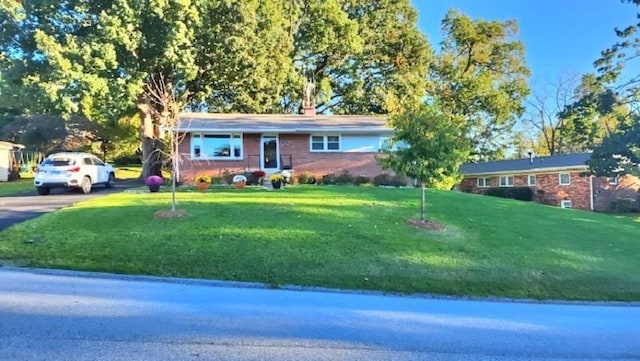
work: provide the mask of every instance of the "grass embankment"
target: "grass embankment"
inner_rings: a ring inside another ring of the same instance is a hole
[[[446,225],[445,231],[426,231],[411,227],[404,222],[419,215],[419,190],[342,186],[297,186],[278,191],[219,189],[205,193],[178,193],[179,207],[188,211],[185,218],[153,218],[156,211],[170,209],[170,193],[115,194],[85,202],[13,227],[0,234],[0,258],[20,265],[138,274],[265,282],[275,286],[289,284],[413,293],[426,293],[523,298],[585,300],[640,300],[640,226],[639,219],[556,208],[530,203],[451,192],[427,191],[428,217]]]

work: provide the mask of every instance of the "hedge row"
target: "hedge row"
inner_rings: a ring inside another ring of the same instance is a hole
[[[531,188],[527,187],[495,187],[489,188],[483,194],[504,198],[508,198],[526,201],[531,201],[533,197],[533,192]]]

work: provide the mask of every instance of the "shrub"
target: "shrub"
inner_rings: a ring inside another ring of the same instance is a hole
[[[621,198],[617,199],[613,199],[610,204],[610,209],[611,211],[624,213],[633,212],[637,211],[637,208],[635,206],[635,200],[627,198]]]
[[[376,186],[390,186],[392,177],[389,173],[383,173],[378,175],[373,178],[373,184]]]
[[[223,169],[220,174],[222,178],[223,183],[226,184],[232,184],[233,182],[233,178],[234,174],[233,174],[227,169]]]
[[[308,172],[304,172],[297,175],[297,180],[298,184],[316,184],[316,179],[314,175]]]
[[[382,174],[375,176],[372,183],[376,186],[390,186],[397,187],[406,186],[408,182],[407,178],[402,175],[393,175],[386,173],[382,173]]]
[[[352,175],[347,172],[349,171],[342,171],[344,172],[337,176],[336,175],[335,180],[336,184],[352,184],[354,179]]]
[[[395,187],[400,187],[407,186],[408,182],[408,181],[407,177],[397,174],[399,175],[396,175],[392,176],[391,181],[391,185]]]
[[[531,188],[527,187],[491,187],[493,188],[488,188],[485,192],[486,195],[499,197],[504,198],[508,198],[525,201],[531,201],[533,197],[533,192]]]
[[[360,176],[355,176],[353,179],[353,184],[358,186],[363,184],[370,183],[370,178],[365,176],[359,175]]]
[[[332,174],[327,174],[323,176],[322,177],[320,183],[324,185],[333,185],[337,184],[336,178],[335,174],[330,173]]]

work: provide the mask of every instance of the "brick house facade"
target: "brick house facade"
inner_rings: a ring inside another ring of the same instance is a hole
[[[461,169],[463,179],[459,187],[461,191],[482,194],[492,187],[530,187],[533,192],[533,201],[549,205],[586,210],[607,211],[616,210],[614,200],[625,199],[634,204],[638,208],[638,192],[640,185],[638,178],[630,176],[614,179],[587,175],[588,168],[585,163],[590,157],[590,153],[578,153],[544,157],[469,164],[464,165]]]
[[[384,118],[373,116],[328,116],[228,114],[184,113],[182,125],[178,130],[182,140],[179,145],[179,151],[181,155],[180,176],[184,181],[191,182],[198,174],[206,174],[212,176],[220,175],[224,172],[237,173],[247,171],[262,170],[271,173],[284,169],[289,169],[296,173],[307,172],[319,177],[331,173],[339,174],[346,171],[353,175],[362,175],[370,177],[383,173],[383,169],[377,164],[376,157],[385,140],[394,132],[388,127]]]

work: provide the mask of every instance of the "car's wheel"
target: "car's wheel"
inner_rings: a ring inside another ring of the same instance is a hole
[[[107,183],[105,183],[105,187],[108,188],[113,188],[115,185],[115,177],[114,173],[110,173],[109,176]]]
[[[49,195],[50,193],[50,188],[46,187],[42,186],[44,187],[36,187],[37,191],[39,195]]]
[[[81,189],[80,189],[83,194],[87,194],[91,192],[92,187],[91,180],[88,176],[85,176],[82,181],[81,185]]]

